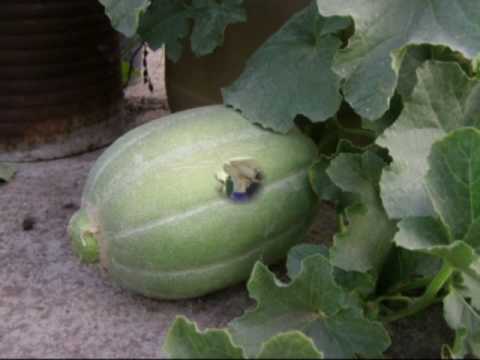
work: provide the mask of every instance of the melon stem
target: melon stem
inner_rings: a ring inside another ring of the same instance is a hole
[[[72,242],[72,247],[75,254],[80,258],[81,262],[88,263],[97,263],[100,257],[99,244],[96,234],[96,230],[92,225],[88,216],[84,209],[81,209],[75,213],[71,219],[68,226],[68,233]]]

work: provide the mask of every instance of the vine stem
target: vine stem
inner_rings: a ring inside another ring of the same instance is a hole
[[[388,294],[392,294],[403,293],[407,291],[415,290],[426,287],[433,281],[434,277],[432,276],[430,277],[420,278],[412,281],[410,282],[411,283],[398,285],[387,290],[386,293]]]
[[[392,315],[384,317],[382,320],[386,322],[391,322],[396,321],[401,319],[415,314],[421,311],[438,302],[437,295],[443,288],[454,272],[454,268],[446,263],[444,263],[441,269],[438,274],[434,277],[432,281],[427,288],[425,292],[421,297],[414,301],[412,305]]]

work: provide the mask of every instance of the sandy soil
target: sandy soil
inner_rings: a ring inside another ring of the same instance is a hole
[[[252,304],[247,295],[243,284],[199,299],[184,301],[155,301],[131,294],[113,286],[97,267],[81,265],[72,253],[66,231],[68,220],[78,207],[82,189],[90,167],[104,149],[60,160],[20,164],[15,179],[0,189],[0,357],[122,357],[151,358],[165,356],[160,350],[166,331],[176,315],[181,314],[199,322],[201,327],[223,326]],[[437,307],[420,317],[398,322],[393,328],[394,344],[388,355],[397,358],[438,358],[441,344],[447,341],[450,333],[441,319],[441,308]],[[140,123],[165,114],[165,88],[163,82],[163,56],[150,56],[153,65],[151,71],[156,89],[152,95],[139,83],[127,90],[126,94],[130,101],[130,110]],[[315,242],[328,241],[335,230],[334,214],[331,208],[323,206],[310,233],[310,240]]]

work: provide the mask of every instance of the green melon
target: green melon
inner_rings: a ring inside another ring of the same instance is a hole
[[[69,231],[75,253],[85,262],[100,261],[113,280],[121,286],[149,297],[171,299],[188,298],[203,295],[247,279],[255,262],[261,259],[269,264],[284,257],[289,248],[303,239],[316,211],[318,202],[309,184],[307,170],[316,156],[316,148],[312,141],[296,130],[286,135],[277,134],[250,123],[235,111],[222,106],[208,106],[170,115],[132,130],[112,144],[97,161],[90,172],[82,198],[82,208],[71,218]],[[238,202],[231,198],[232,176],[225,176],[223,186],[217,175],[231,159],[252,158],[261,170],[261,183],[258,191],[246,201]]]

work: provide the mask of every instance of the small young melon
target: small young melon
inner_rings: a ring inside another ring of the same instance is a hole
[[[309,184],[307,172],[317,153],[313,142],[295,129],[287,135],[277,134],[250,123],[236,112],[223,106],[207,106],[170,115],[132,130],[112,144],[96,162],[89,175],[82,198],[82,208],[71,218],[69,231],[75,253],[85,262],[100,261],[113,280],[121,286],[149,297],[168,299],[188,298],[203,295],[247,279],[255,262],[261,259],[269,264],[284,257],[289,248],[303,239],[317,209],[318,202]]]

